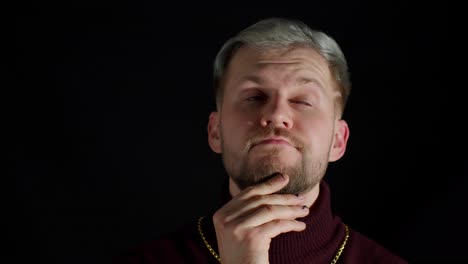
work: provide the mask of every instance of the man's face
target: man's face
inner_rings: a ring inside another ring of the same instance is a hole
[[[337,160],[343,155],[348,137],[348,128],[345,121],[339,119],[335,103],[339,93],[332,79],[327,63],[320,55],[310,48],[259,50],[243,46],[237,51],[229,65],[223,82],[224,93],[219,112],[212,112],[208,126],[210,147],[217,153],[221,153],[227,173],[241,190],[256,183],[263,181],[273,174],[278,172],[290,175],[290,181],[281,193],[301,193],[312,189],[324,176],[328,162]]]

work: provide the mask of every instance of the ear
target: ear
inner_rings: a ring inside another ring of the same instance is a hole
[[[209,117],[208,128],[208,142],[212,150],[217,153],[221,153],[221,141],[220,136],[219,117],[219,113],[217,112],[211,112]]]
[[[346,149],[347,143],[349,136],[349,128],[345,120],[336,120],[335,123],[335,129],[334,136],[329,156],[329,161],[332,162],[340,159],[344,154]]]

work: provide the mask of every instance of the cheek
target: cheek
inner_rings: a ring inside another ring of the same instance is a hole
[[[231,145],[233,144],[237,146],[244,144],[248,139],[249,133],[253,130],[254,126],[254,121],[241,115],[231,115],[227,114],[222,116],[221,128],[222,132],[222,136],[225,143]]]
[[[327,122],[323,120],[322,121],[314,120],[316,121],[311,121],[303,123],[303,127],[299,128],[304,132],[306,144],[313,153],[329,151],[328,150],[330,146],[333,134],[333,125],[331,122]]]
[[[235,129],[233,130],[239,129],[250,128],[254,126],[256,118],[256,113],[253,111],[245,111],[245,109],[237,109],[233,107],[230,109],[226,109],[222,116],[222,121],[226,124],[226,128],[229,129]]]

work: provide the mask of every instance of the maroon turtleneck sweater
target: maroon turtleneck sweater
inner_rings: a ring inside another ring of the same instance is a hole
[[[329,264],[337,252],[345,237],[345,226],[339,217],[332,214],[330,203],[330,191],[326,182],[321,183],[319,196],[311,209],[309,215],[300,219],[307,224],[306,230],[299,232],[291,232],[280,235],[272,239],[269,252],[269,259],[271,264],[280,263],[309,264]],[[202,240],[197,228],[197,218],[173,232],[165,235],[156,240],[148,242],[130,250],[116,259],[115,264],[138,264],[169,263],[173,264],[184,263],[219,263],[209,251]],[[407,262],[358,232],[350,229],[348,241],[337,263],[354,264],[378,263],[387,264],[402,264]],[[202,229],[207,240],[213,249],[218,252],[215,232],[211,216],[203,218]],[[222,195],[221,204],[226,203],[231,197],[228,190],[224,190]]]

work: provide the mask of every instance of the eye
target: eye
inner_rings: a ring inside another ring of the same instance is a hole
[[[299,100],[292,100],[294,101],[290,101],[296,104],[298,104],[308,106],[312,106],[312,104],[308,103],[310,102]]]
[[[261,101],[265,100],[265,97],[261,95],[254,95],[256,96],[251,96],[245,99],[248,101],[256,102],[257,101]]]

